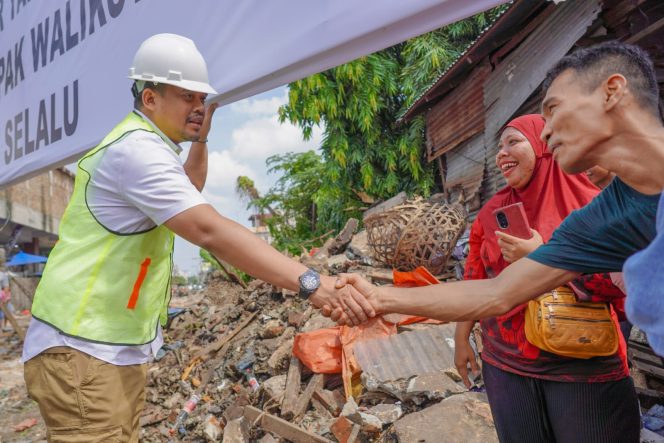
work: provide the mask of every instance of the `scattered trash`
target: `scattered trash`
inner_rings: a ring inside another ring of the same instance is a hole
[[[22,421],[13,427],[14,432],[21,432],[34,426],[38,423],[38,419],[36,418],[29,418]]]
[[[183,436],[187,433],[184,427],[184,422],[191,413],[196,407],[201,398],[197,394],[193,394],[186,403],[178,415],[174,424],[171,430],[171,435],[175,435],[176,431],[179,435]]]

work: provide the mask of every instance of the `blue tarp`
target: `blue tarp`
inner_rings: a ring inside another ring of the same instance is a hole
[[[31,264],[38,263],[44,263],[47,261],[47,257],[30,254],[21,251],[13,256],[11,260],[5,264],[8,266],[15,266]]]

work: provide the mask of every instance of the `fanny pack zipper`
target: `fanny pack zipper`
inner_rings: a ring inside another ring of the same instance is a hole
[[[555,327],[554,319],[568,320],[573,321],[583,322],[600,323],[612,323],[612,320],[598,319],[586,319],[575,317],[557,315],[553,313],[548,313],[544,318],[549,321],[552,328],[556,328]]]
[[[587,306],[582,304],[568,303],[544,303],[544,306],[549,307],[553,306],[553,307],[557,306],[570,307],[575,307],[586,309],[604,310],[606,308],[602,306]]]

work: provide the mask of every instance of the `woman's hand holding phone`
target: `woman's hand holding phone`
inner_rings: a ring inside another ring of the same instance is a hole
[[[498,238],[498,244],[501,249],[503,257],[507,262],[512,263],[524,257],[544,243],[541,236],[536,230],[531,229],[533,236],[529,239],[524,239],[507,234],[497,230],[495,233]]]

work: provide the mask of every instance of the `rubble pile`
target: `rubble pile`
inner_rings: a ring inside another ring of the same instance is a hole
[[[294,337],[298,334],[337,326],[295,294],[255,279],[246,286],[224,280],[221,273],[215,273],[203,290],[185,297],[173,296],[169,311],[169,326],[164,332],[164,344],[148,371],[145,408],[141,417],[143,442],[181,441],[267,442],[280,441],[310,442],[435,441],[423,438],[417,423],[440,408],[458,411],[445,423],[466,423],[471,429],[450,436],[446,441],[496,441],[488,405],[482,393],[468,393],[453,369],[452,325],[412,324],[398,330],[407,334],[425,334],[439,341],[426,340],[429,346],[445,350],[435,362],[430,358],[431,349],[423,348],[407,357],[423,361],[409,366],[410,370],[398,372],[395,380],[386,380],[369,372],[354,382],[354,395],[346,398],[342,374],[315,374],[293,354]],[[349,227],[318,250],[301,257],[302,262],[324,274],[356,272],[378,283],[391,281],[391,271],[374,267],[365,230],[353,236],[356,224]],[[403,365],[404,361],[373,355],[367,347],[361,362],[386,366]],[[429,427],[433,436],[444,429],[443,424]],[[454,275],[454,262],[447,270],[448,277]]]

